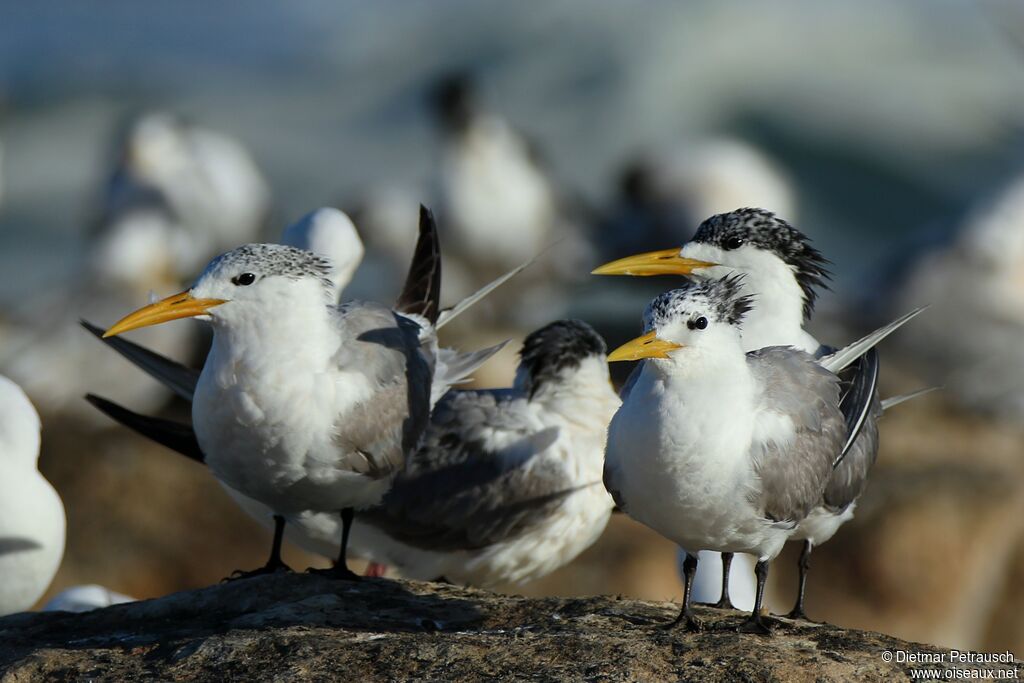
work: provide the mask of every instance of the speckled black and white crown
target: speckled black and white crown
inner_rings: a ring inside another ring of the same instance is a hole
[[[740,325],[745,315],[753,306],[753,296],[742,294],[743,274],[735,274],[724,278],[695,281],[688,281],[679,288],[663,293],[650,302],[644,311],[643,320],[644,330],[649,331],[659,328],[676,319],[695,319],[703,316],[714,322],[722,322],[733,325]]]
[[[201,277],[213,275],[231,278],[246,273],[252,273],[257,280],[272,276],[281,276],[293,279],[308,278],[317,278],[325,287],[332,288],[333,284],[331,280],[332,265],[330,260],[316,253],[289,246],[257,243],[244,245],[220,255],[209,264]]]
[[[804,315],[805,321],[812,314],[819,288],[828,288],[827,280],[832,276],[825,267],[829,262],[811,244],[807,236],[770,211],[758,208],[744,208],[713,216],[702,222],[691,242],[710,244],[727,251],[738,248],[744,244],[750,244],[775,254],[784,262],[794,268],[796,278],[804,294]]]
[[[585,359],[592,357],[603,357],[607,351],[606,345],[602,337],[588,324],[578,320],[570,319],[553,322],[527,336],[520,352],[520,365],[526,372],[530,379],[531,393],[535,392],[543,383],[555,378],[564,370],[577,368]]]

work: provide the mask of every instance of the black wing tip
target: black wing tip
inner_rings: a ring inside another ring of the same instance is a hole
[[[102,335],[104,334],[105,330],[93,324],[87,320],[83,318],[79,319],[79,323],[83,328],[91,333],[95,336],[102,339]]]

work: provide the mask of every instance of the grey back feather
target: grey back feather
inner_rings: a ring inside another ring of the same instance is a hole
[[[357,472],[376,477],[390,476],[403,467],[406,458],[416,450],[429,421],[432,367],[421,349],[418,325],[379,304],[351,302],[337,307],[336,321],[342,341],[335,358],[338,367],[355,369],[369,376],[371,382],[378,388],[375,394],[340,418],[335,427],[334,440],[343,451],[350,454],[345,464]]]
[[[748,365],[762,391],[756,403],[760,409],[779,413],[791,418],[794,429],[791,441],[780,443],[769,439],[753,444],[751,455],[755,470],[761,482],[761,489],[752,502],[762,508],[766,517],[776,522],[797,523],[819,504],[831,473],[833,460],[841,448],[846,432],[845,422],[839,407],[839,382],[835,375],[819,366],[809,354],[786,347],[768,347],[747,354]]]
[[[578,490],[567,471],[552,459],[537,457],[558,440],[558,427],[537,430],[526,417],[527,399],[510,390],[452,391],[437,404],[424,444],[396,479],[381,505],[362,514],[361,519],[380,528],[399,541],[428,550],[471,550],[486,547],[511,538],[543,521],[569,495]],[[499,448],[492,444],[498,439],[505,441]]]

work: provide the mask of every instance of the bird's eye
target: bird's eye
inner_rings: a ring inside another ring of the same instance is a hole
[[[252,284],[255,282],[256,278],[255,274],[251,273],[243,273],[232,278],[232,283],[239,286],[247,286]]]
[[[687,324],[688,328],[692,330],[694,329],[703,330],[708,326],[708,322],[706,317],[701,316],[694,320],[690,320]]]
[[[738,236],[734,236],[729,238],[724,242],[723,247],[727,250],[734,250],[740,248],[743,244],[743,239]]]

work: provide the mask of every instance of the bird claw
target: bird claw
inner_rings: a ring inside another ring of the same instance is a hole
[[[221,583],[227,583],[235,581],[254,577],[279,573],[289,573],[293,571],[290,567],[282,562],[277,563],[270,563],[254,570],[235,570],[229,576],[222,579]]]
[[[737,631],[743,633],[751,633],[766,636],[771,635],[772,631],[761,615],[756,614],[749,617],[737,627]]]
[[[714,603],[706,603],[702,602],[697,604],[707,607],[718,609],[735,610],[737,609],[733,604],[729,598],[723,598],[718,601]]]
[[[803,621],[811,623],[820,623],[810,619],[809,619],[802,608],[795,608],[781,617],[797,621]]]
[[[704,623],[695,617],[688,615],[686,616],[677,618],[670,622],[660,624],[659,628],[669,631],[674,631],[678,630],[689,633],[698,633],[704,631]]]

